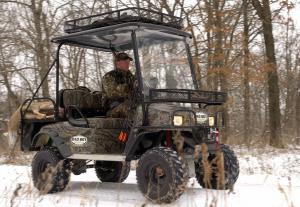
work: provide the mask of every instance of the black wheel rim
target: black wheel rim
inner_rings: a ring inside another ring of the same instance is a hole
[[[47,189],[47,187],[49,183],[49,176],[53,176],[51,175],[52,173],[50,167],[51,167],[51,163],[45,160],[41,160],[37,165],[37,188],[43,192],[49,191]]]
[[[42,161],[43,162],[39,162],[37,167],[38,169],[38,174],[40,175],[44,173],[49,166],[50,168],[50,162]],[[39,179],[41,179],[41,176],[39,176]]]

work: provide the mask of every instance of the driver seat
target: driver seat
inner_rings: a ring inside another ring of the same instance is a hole
[[[86,87],[79,86],[74,89],[64,89],[61,93],[61,99],[62,103],[59,104],[68,110],[69,106],[74,106],[79,109],[82,114],[86,117],[104,116],[105,114],[104,108],[102,106],[102,93],[99,91],[90,92],[92,91]],[[67,114],[67,110],[65,110],[66,112]]]

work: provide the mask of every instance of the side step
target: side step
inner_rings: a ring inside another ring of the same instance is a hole
[[[74,154],[66,158],[68,159],[72,159],[89,160],[93,160],[110,161],[125,161],[126,157],[126,156],[118,154]]]

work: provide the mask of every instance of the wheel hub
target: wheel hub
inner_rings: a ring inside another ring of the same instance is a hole
[[[157,177],[161,177],[165,175],[164,170],[159,166],[158,165],[155,169],[155,172]]]

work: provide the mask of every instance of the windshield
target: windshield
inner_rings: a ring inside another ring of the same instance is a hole
[[[143,37],[138,35],[139,57],[140,57],[141,71],[143,80],[144,94],[147,95],[150,88],[163,89],[194,89],[194,87],[191,72],[184,40],[183,37],[167,34],[165,34],[165,37],[160,34],[160,35],[153,34],[153,37]]]

